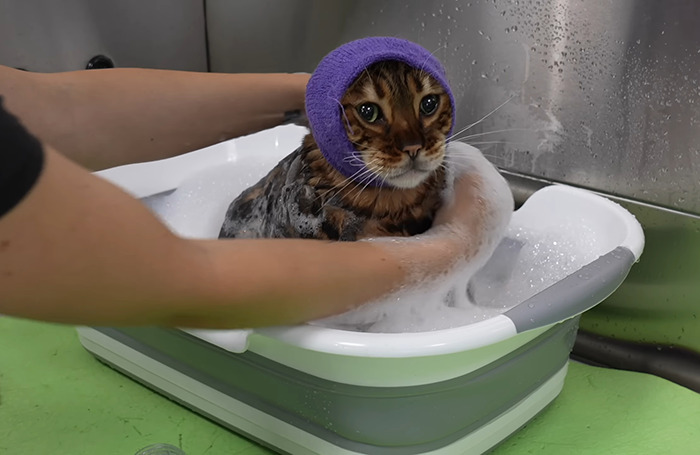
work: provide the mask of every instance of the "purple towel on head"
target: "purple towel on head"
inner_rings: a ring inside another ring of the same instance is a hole
[[[306,91],[306,111],[312,133],[323,155],[337,170],[347,177],[355,175],[359,169],[343,158],[352,156],[355,148],[348,138],[345,129],[342,108],[340,101],[349,87],[365,68],[376,62],[384,60],[397,60],[426,71],[440,83],[448,94],[454,113],[455,105],[453,95],[447,82],[444,69],[439,61],[426,49],[410,41],[391,37],[370,37],[346,43],[328,54],[319,64],[309,80]]]

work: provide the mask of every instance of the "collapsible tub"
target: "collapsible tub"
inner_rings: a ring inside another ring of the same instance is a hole
[[[311,325],[231,331],[194,331],[154,328],[78,328],[81,342],[95,356],[135,379],[231,429],[286,454],[479,454],[491,448],[530,420],[559,394],[563,384],[580,314],[603,300],[620,285],[643,250],[643,233],[635,218],[615,203],[592,193],[564,186],[550,186],[535,193],[514,215],[512,223],[533,231],[557,229],[562,226],[594,233],[595,244],[590,246],[595,259],[531,297],[495,315],[461,327],[411,333],[364,333]],[[294,127],[284,127],[226,143],[174,159],[113,169],[101,174],[150,204],[180,186],[187,176],[230,161],[251,183],[297,145],[303,131]],[[506,237],[488,264],[502,284],[509,282],[509,268],[521,250],[518,238]]]

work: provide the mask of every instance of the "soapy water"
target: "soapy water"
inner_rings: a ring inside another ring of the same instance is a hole
[[[388,298],[333,317],[311,322],[311,324],[346,330],[392,333],[435,330],[461,326],[487,319],[506,311],[597,258],[596,233],[573,219],[570,223],[537,230],[511,222],[503,239],[486,264],[478,271],[469,264],[465,264],[440,280],[398,291]],[[214,166],[197,173],[183,183],[174,191],[145,198],[143,202],[172,230],[180,236],[192,238],[217,238],[229,203],[242,191],[259,180],[273,166],[267,162],[246,161]]]
[[[580,225],[574,226],[561,225],[546,231],[535,230],[511,223],[503,239],[486,264],[480,270],[472,270],[467,263],[453,273],[436,283],[428,283],[397,293],[381,302],[369,304],[341,315],[311,323],[338,329],[370,332],[395,333],[437,330],[463,326],[488,319],[504,312],[571,274],[597,258],[595,245],[597,240],[594,232]]]
[[[142,200],[171,230],[182,237],[191,238],[217,238],[228,207],[235,197],[248,187],[257,182],[271,166],[264,167],[262,173],[242,170],[240,161],[211,167],[195,174],[180,185],[175,191],[147,197]]]

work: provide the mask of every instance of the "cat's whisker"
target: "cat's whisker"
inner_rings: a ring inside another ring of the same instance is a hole
[[[367,144],[362,143],[355,141],[352,140],[348,138],[348,139],[352,144],[357,146],[360,147],[367,147]],[[375,149],[367,148],[363,150],[364,151],[375,152],[379,152],[379,150]],[[358,151],[360,150],[353,152],[355,153],[361,153],[362,151]]]
[[[468,155],[469,152],[460,150],[459,151],[452,149],[449,153],[444,155],[443,162],[452,162],[451,159],[457,156],[463,156]],[[504,157],[497,155],[485,153],[483,149],[477,149],[483,156],[498,159],[504,159]]]
[[[340,100],[338,100],[334,98],[329,97],[332,101],[336,102],[339,106],[343,116],[346,123],[346,125],[350,134],[354,134],[351,123],[350,122],[345,111],[345,109]]]
[[[465,157],[469,158],[470,153],[465,151],[463,153],[462,151],[456,152],[455,150],[451,150],[449,154],[446,154],[444,158],[443,157],[443,162],[448,163],[452,163],[459,157]],[[482,150],[478,149],[477,148],[482,155],[487,156],[487,154],[484,154]],[[491,155],[494,156],[496,155]]]
[[[509,98],[494,109],[475,122],[471,123],[466,127],[453,134],[445,140],[449,141],[453,138],[477,125],[482,122],[487,118],[492,115],[504,106],[513,99],[513,96],[509,97]]]
[[[381,177],[380,173],[374,173],[371,177],[360,190],[357,194],[353,199],[353,204],[355,204],[357,200],[358,197],[363,193],[366,188],[376,180]],[[383,177],[382,180],[384,180]]]
[[[348,186],[349,186],[357,182],[358,179],[361,179],[372,171],[366,168],[361,169],[350,177],[341,182],[342,186],[340,188],[336,188],[328,190],[325,194],[330,191],[335,190],[339,196]]]
[[[500,160],[505,161],[506,158],[504,156],[486,153],[485,154],[482,150],[482,155],[488,159]]]
[[[346,157],[346,159],[350,157],[361,157],[362,153],[363,152],[358,150],[354,150],[350,153],[349,157]]]
[[[363,147],[367,144],[362,144],[362,143],[349,139],[349,140],[352,144],[361,147]],[[359,151],[355,151],[358,153],[359,153]]]
[[[365,181],[365,179],[374,174],[375,174],[376,169],[371,168],[379,161],[375,159],[367,163],[366,167],[359,170],[352,175],[341,182],[342,187],[338,189],[332,188],[323,193],[319,197],[325,196],[329,191],[336,191],[336,194],[341,195],[344,190],[353,183],[357,184],[351,188],[345,197],[349,197],[353,190],[357,189],[359,184]],[[330,198],[321,206],[321,210],[329,203],[332,198]]]
[[[329,192],[337,190],[338,194],[354,181],[356,177],[363,175],[368,172],[370,172],[369,169],[361,168],[353,174],[345,179],[339,183],[336,187],[330,188],[317,196],[317,199],[325,197]],[[329,201],[323,204],[321,208],[323,208]],[[341,186],[338,190],[337,186]]]
[[[494,144],[516,144],[519,142],[515,141],[481,141],[473,142],[463,141],[459,141],[473,146],[477,145]]]
[[[364,161],[361,158],[357,157],[347,157],[342,160],[342,161],[351,165],[357,166],[361,166],[364,165]]]
[[[427,56],[419,68],[420,72],[420,75],[421,79],[424,75],[425,65],[427,62],[428,58]],[[434,56],[438,51],[442,49],[446,49],[448,47],[445,45],[441,45],[436,48],[436,49],[431,52],[430,51],[430,56]]]
[[[363,159],[360,151],[354,151],[351,156],[344,157],[342,161],[354,165],[354,164],[359,162],[360,164],[358,165],[364,165],[365,163]],[[371,153],[377,153],[380,151],[376,150],[369,149],[365,151],[367,151]]]
[[[384,175],[380,175],[381,180],[382,178],[382,183],[386,183],[387,182],[387,178],[389,173],[390,172],[386,171],[382,174]],[[396,187],[392,186],[392,191],[396,191]]]
[[[468,163],[463,162],[465,161],[453,160],[444,160],[443,165],[444,169],[446,170],[450,167],[457,169],[466,169],[470,167]],[[484,157],[491,161],[496,161],[501,163],[504,165],[506,162],[506,158],[501,156],[491,154],[487,154],[481,153]]]
[[[465,139],[468,139],[487,135],[492,134],[507,132],[518,131],[531,131],[530,129],[524,128],[509,128],[497,130],[478,133],[472,134],[458,138],[455,138],[455,135],[452,136],[450,140],[453,141],[461,141]]]
[[[356,191],[360,194],[362,190],[360,185],[366,181],[367,179],[371,179],[372,178],[370,173],[369,173],[365,175],[364,175],[360,181],[356,181],[354,186],[353,186],[343,195],[342,195],[345,200],[346,200],[351,197],[352,193]],[[354,204],[354,199],[353,202]]]
[[[368,70],[368,66],[365,66],[364,71],[366,74],[368,78],[372,84],[372,85],[376,85],[374,81],[371,76],[371,75]]]
[[[370,161],[366,163],[363,160],[363,165],[365,165],[367,170],[371,172],[375,172],[378,168],[376,165],[380,162],[375,158],[370,160]]]
[[[372,181],[376,180],[376,178],[380,176],[381,172],[380,167],[375,165],[380,161],[377,159],[372,159],[367,165],[367,169],[369,172],[361,175],[356,181],[357,185],[349,191],[345,196],[349,198],[353,190],[359,190],[357,195],[353,201],[353,204],[356,199]],[[366,180],[367,182],[364,187],[360,189],[360,185],[362,185]]]
[[[363,160],[359,160],[355,161],[352,161],[347,163],[351,166],[358,167],[365,167],[369,168],[372,166],[368,163],[364,163],[366,162]],[[376,162],[375,160],[375,162],[369,161],[371,162],[373,166]]]
[[[452,167],[455,167],[460,168],[464,166],[466,165],[464,164],[469,162],[468,161],[458,160],[445,160],[442,164],[446,170]]]
[[[352,202],[353,206],[357,201],[357,200],[371,182],[375,180],[377,177],[376,173],[374,175],[367,179],[366,178],[366,183],[360,188],[359,184],[356,188],[359,189],[359,190],[353,199]],[[348,198],[350,195],[350,193],[348,193]]]

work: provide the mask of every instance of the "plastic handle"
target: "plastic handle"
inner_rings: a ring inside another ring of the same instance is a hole
[[[518,333],[560,322],[575,316],[595,306],[615,291],[625,279],[632,265],[636,260],[635,255],[627,247],[618,247],[528,299],[522,302],[504,313],[514,324]]]

